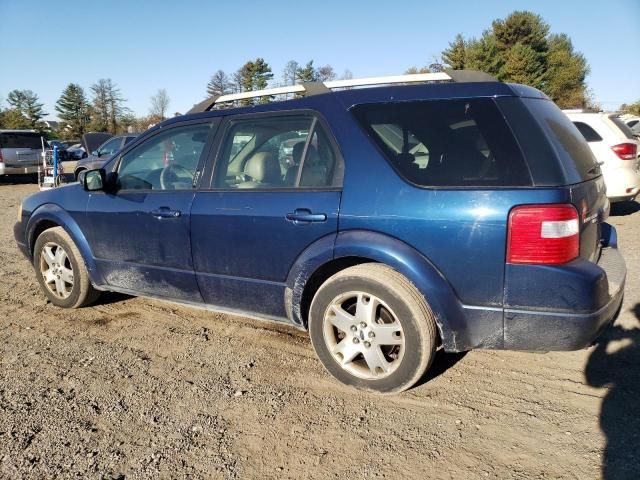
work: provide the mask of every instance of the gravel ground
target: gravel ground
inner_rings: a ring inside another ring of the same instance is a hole
[[[306,334],[291,328],[139,298],[108,295],[96,306],[75,311],[61,310],[46,303],[37,286],[32,266],[18,253],[12,234],[17,203],[37,187],[27,184],[16,184],[0,179],[0,381],[0,476],[6,478],[253,478],[517,478],[640,478],[640,422],[638,414],[640,403],[640,275],[640,204],[630,202],[617,207],[610,221],[616,225],[629,270],[624,306],[614,327],[608,329],[598,345],[578,352],[542,354],[477,350],[464,355],[440,354],[423,384],[398,396],[380,397],[350,390],[331,379],[316,359]]]

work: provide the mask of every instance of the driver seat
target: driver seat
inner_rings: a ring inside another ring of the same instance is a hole
[[[271,186],[277,186],[280,182],[280,168],[279,161],[273,153],[269,152],[257,152],[246,162],[243,174],[250,179],[238,184],[237,188],[245,189],[256,188],[263,188]]]

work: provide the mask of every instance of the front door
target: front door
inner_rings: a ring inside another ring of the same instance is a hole
[[[88,204],[86,218],[89,229],[89,241],[101,275],[109,286],[122,291],[197,302],[201,300],[193,268],[190,244],[190,211],[194,196],[194,177],[200,166],[200,160],[211,137],[214,123],[210,121],[182,124],[163,129],[124,152],[118,161],[117,172],[117,186],[114,192],[99,192],[91,194]]]
[[[323,238],[331,245],[337,234],[342,175],[342,163],[332,141],[314,114],[287,116],[289,115],[264,114],[231,118],[227,123],[210,189],[197,192],[192,209],[192,248],[197,279],[205,302],[220,307],[239,309],[272,317],[286,318],[284,295],[287,276],[296,259],[311,244]]]

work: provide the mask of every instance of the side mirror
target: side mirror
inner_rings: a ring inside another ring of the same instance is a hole
[[[99,191],[104,190],[106,183],[106,174],[104,169],[95,169],[81,172],[78,177],[83,187],[87,191]]]
[[[94,156],[100,157],[100,153],[99,150],[95,150],[91,152],[91,155]]]

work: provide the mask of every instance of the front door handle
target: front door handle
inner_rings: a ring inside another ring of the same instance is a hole
[[[169,207],[161,207],[151,212],[151,215],[158,219],[169,218],[177,218],[181,216],[181,211],[177,210],[170,209]]]
[[[312,213],[310,209],[297,209],[292,213],[288,213],[285,218],[295,224],[306,224],[314,222],[325,222],[327,219],[327,215],[323,213],[317,214]]]

